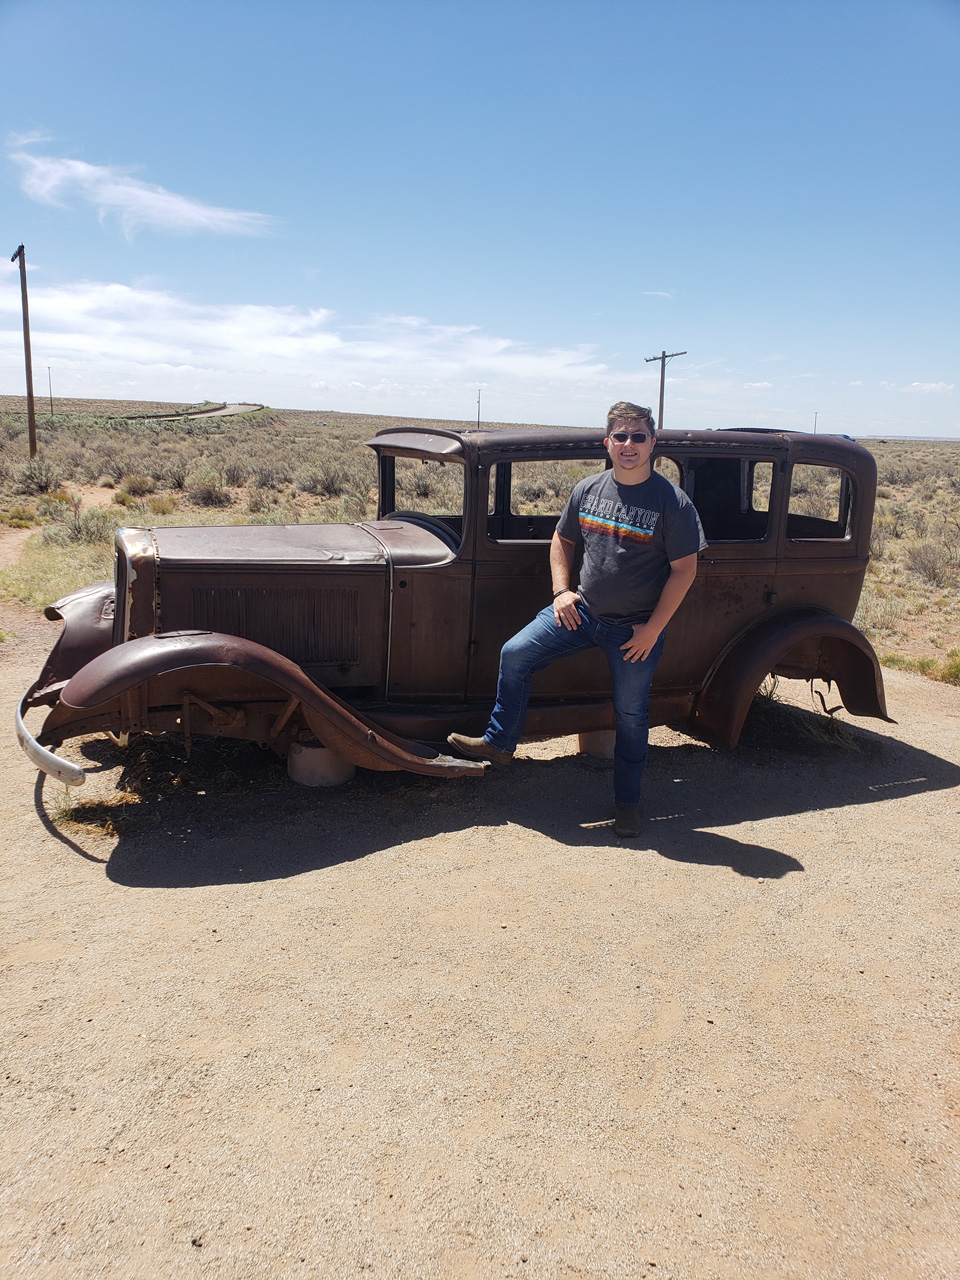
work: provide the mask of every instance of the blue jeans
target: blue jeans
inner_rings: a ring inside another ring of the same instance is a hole
[[[544,608],[528,626],[506,643],[501,652],[496,704],[483,739],[489,744],[509,753],[516,749],[527,710],[532,675],[558,658],[597,646],[605,653],[611,673],[616,724],[616,743],[614,761],[614,798],[617,805],[633,806],[640,802],[641,784],[647,758],[649,721],[648,702],[654,671],[664,645],[663,633],[645,661],[626,662],[620,648],[632,637],[631,625],[600,625],[578,604],[581,625],[572,632],[556,623],[552,605]]]

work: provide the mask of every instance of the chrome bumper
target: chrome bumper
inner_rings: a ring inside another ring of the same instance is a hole
[[[85,772],[81,767],[64,760],[40,745],[25,727],[23,716],[25,703],[33,691],[33,686],[22,697],[17,706],[15,720],[17,738],[21,747],[34,765],[41,771],[54,777],[68,787],[82,786],[86,780]]]

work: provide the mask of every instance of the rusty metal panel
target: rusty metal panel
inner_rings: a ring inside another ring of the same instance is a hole
[[[389,698],[463,698],[469,636],[471,577],[469,563],[455,562],[445,566],[399,568],[395,571],[393,599],[393,626],[388,693]]]
[[[777,608],[776,559],[770,556],[746,562],[712,558],[712,547],[699,558],[697,577],[678,611],[667,627],[664,651],[655,675],[655,686],[681,686],[693,689],[699,688],[717,655],[750,624]]]
[[[365,566],[384,566],[385,556],[378,540],[361,526],[347,524],[297,525],[215,526],[199,528],[180,527],[158,528],[154,532],[161,572],[171,569],[212,570],[220,568],[253,572],[335,567],[340,569]]]
[[[206,633],[199,635],[150,636],[95,657],[65,688],[62,702],[68,707],[96,709],[116,695],[121,701],[121,726],[128,722],[131,730],[142,728],[149,714],[148,691],[153,681],[174,675],[180,688],[184,716],[193,702],[215,721],[219,713],[211,698],[205,699],[191,684],[203,679],[206,668],[217,667],[261,678],[301,703],[304,716],[319,740],[353,762],[377,770],[405,769],[433,776],[483,776],[485,765],[481,762],[450,758],[420,744],[409,742],[378,726],[330,692],[316,685],[293,662],[258,644],[229,635]],[[243,737],[245,716],[235,715],[244,708],[234,708],[234,717]]]
[[[428,454],[450,457],[463,455],[462,433],[442,430],[429,432],[406,428],[386,428],[375,437],[365,443],[376,450],[386,449],[395,456],[417,456]]]
[[[156,543],[151,530],[143,528],[120,528],[116,534],[117,580],[116,613],[114,624],[115,643],[152,634],[157,630],[157,558]]]
[[[160,588],[162,631],[211,630],[240,636],[271,648],[303,666],[318,682],[337,688],[379,686],[384,678],[387,631],[387,579],[383,567],[361,572],[348,565],[317,572],[297,567],[283,574],[278,585],[278,569],[271,574],[246,568],[242,563],[216,571],[205,565],[189,571],[161,567]]]
[[[830,556],[820,559],[808,545],[803,558],[782,559],[777,570],[778,604],[783,607],[811,605],[828,608],[847,621],[852,621],[858,604],[866,569],[866,560],[850,555],[844,557]]]
[[[311,589],[287,587],[228,587],[194,586],[191,591],[193,620],[196,628],[243,636],[275,649],[299,664],[357,663],[359,659],[359,590],[330,587]]]

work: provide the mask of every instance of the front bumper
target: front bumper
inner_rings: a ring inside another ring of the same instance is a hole
[[[26,704],[37,686],[33,686],[24,693],[17,706],[15,717],[16,734],[19,744],[33,764],[42,772],[54,777],[68,787],[75,787],[85,784],[86,774],[80,766],[67,762],[39,744],[26,728],[23,717]]]

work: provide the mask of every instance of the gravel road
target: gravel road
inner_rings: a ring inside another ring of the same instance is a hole
[[[649,829],[639,842],[617,842],[604,820],[610,765],[575,755],[572,739],[523,747],[519,761],[481,781],[366,774],[336,792],[295,789],[268,756],[198,746],[189,762],[139,746],[124,757],[97,739],[73,749],[92,769],[85,811],[63,821],[60,787],[40,788],[13,738],[13,700],[33,680],[57,627],[4,604],[0,650],[5,1048],[0,1169],[0,1273],[5,1277],[339,1277],[726,1280],[954,1280],[960,1273],[959,925],[960,689],[888,672],[892,726],[862,721],[829,733],[800,685],[753,712],[741,748],[725,754],[668,729],[656,730],[649,774]],[[138,787],[131,803],[117,804],[117,782]]]

